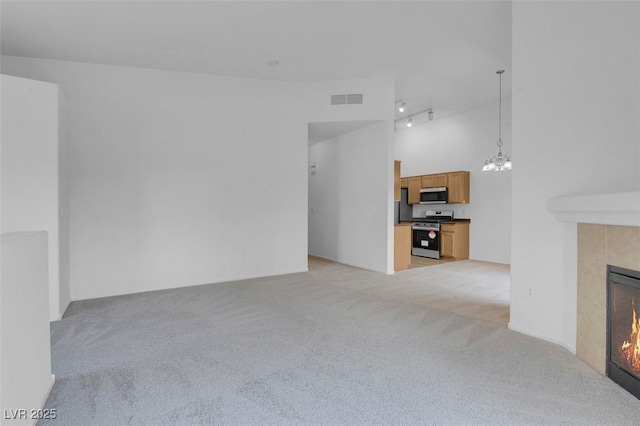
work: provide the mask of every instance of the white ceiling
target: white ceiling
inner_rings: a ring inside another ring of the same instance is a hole
[[[32,57],[298,82],[377,77],[393,77],[396,81],[396,98],[408,102],[408,114],[433,107],[436,118],[497,100],[497,78],[494,71],[502,68],[507,70],[503,82],[504,96],[510,96],[511,30],[511,3],[507,1],[342,2],[270,1],[245,2],[127,1],[98,2],[94,1],[3,1],[1,5],[1,50],[4,55]],[[272,59],[280,60],[279,67],[270,67],[267,62]]]

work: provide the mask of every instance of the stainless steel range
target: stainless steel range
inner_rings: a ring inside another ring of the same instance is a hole
[[[441,210],[443,211],[428,210],[424,218],[420,218],[414,217],[412,224],[412,255],[426,257],[436,259],[440,259],[440,222],[447,222],[453,220],[454,214],[453,210]]]

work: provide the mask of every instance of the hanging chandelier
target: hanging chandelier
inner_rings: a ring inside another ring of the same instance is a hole
[[[511,170],[512,164],[510,157],[502,153],[501,148],[503,144],[501,137],[501,124],[502,126],[501,115],[502,96],[501,87],[501,82],[502,74],[506,71],[500,70],[496,72],[499,76],[499,135],[497,143],[498,149],[498,154],[485,161],[482,171],[498,171]]]

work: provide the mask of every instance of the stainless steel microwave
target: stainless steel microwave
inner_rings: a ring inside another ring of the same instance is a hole
[[[446,204],[448,199],[448,192],[446,187],[440,187],[436,188],[425,188],[420,190],[420,204]]]

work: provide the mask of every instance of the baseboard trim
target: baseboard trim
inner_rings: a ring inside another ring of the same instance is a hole
[[[308,264],[307,267],[293,270],[280,271],[276,273],[248,275],[233,277],[222,278],[218,280],[205,283],[200,283],[188,285],[176,286],[170,286],[152,289],[123,293],[88,296],[83,296],[76,298],[72,298],[72,301],[90,300],[103,298],[145,293],[168,290],[173,290],[182,288],[186,288],[209,285],[235,282],[260,278],[264,278],[308,272]]]
[[[55,384],[55,374],[51,374],[49,386],[44,394],[41,398],[40,409],[44,408],[53,388]]]
[[[561,347],[562,345],[563,347],[574,355],[576,355],[577,351],[575,346],[574,345],[570,345],[566,343],[560,343]]]
[[[71,301],[68,301],[66,305],[59,315],[58,321],[59,320],[63,319],[66,312],[70,305]]]
[[[522,334],[542,340],[551,343],[558,345],[562,347],[574,355],[576,355],[576,350],[575,346],[571,345],[566,342],[555,340],[541,335],[536,333],[533,333],[529,331],[514,325],[510,322],[506,325],[508,329]]]

